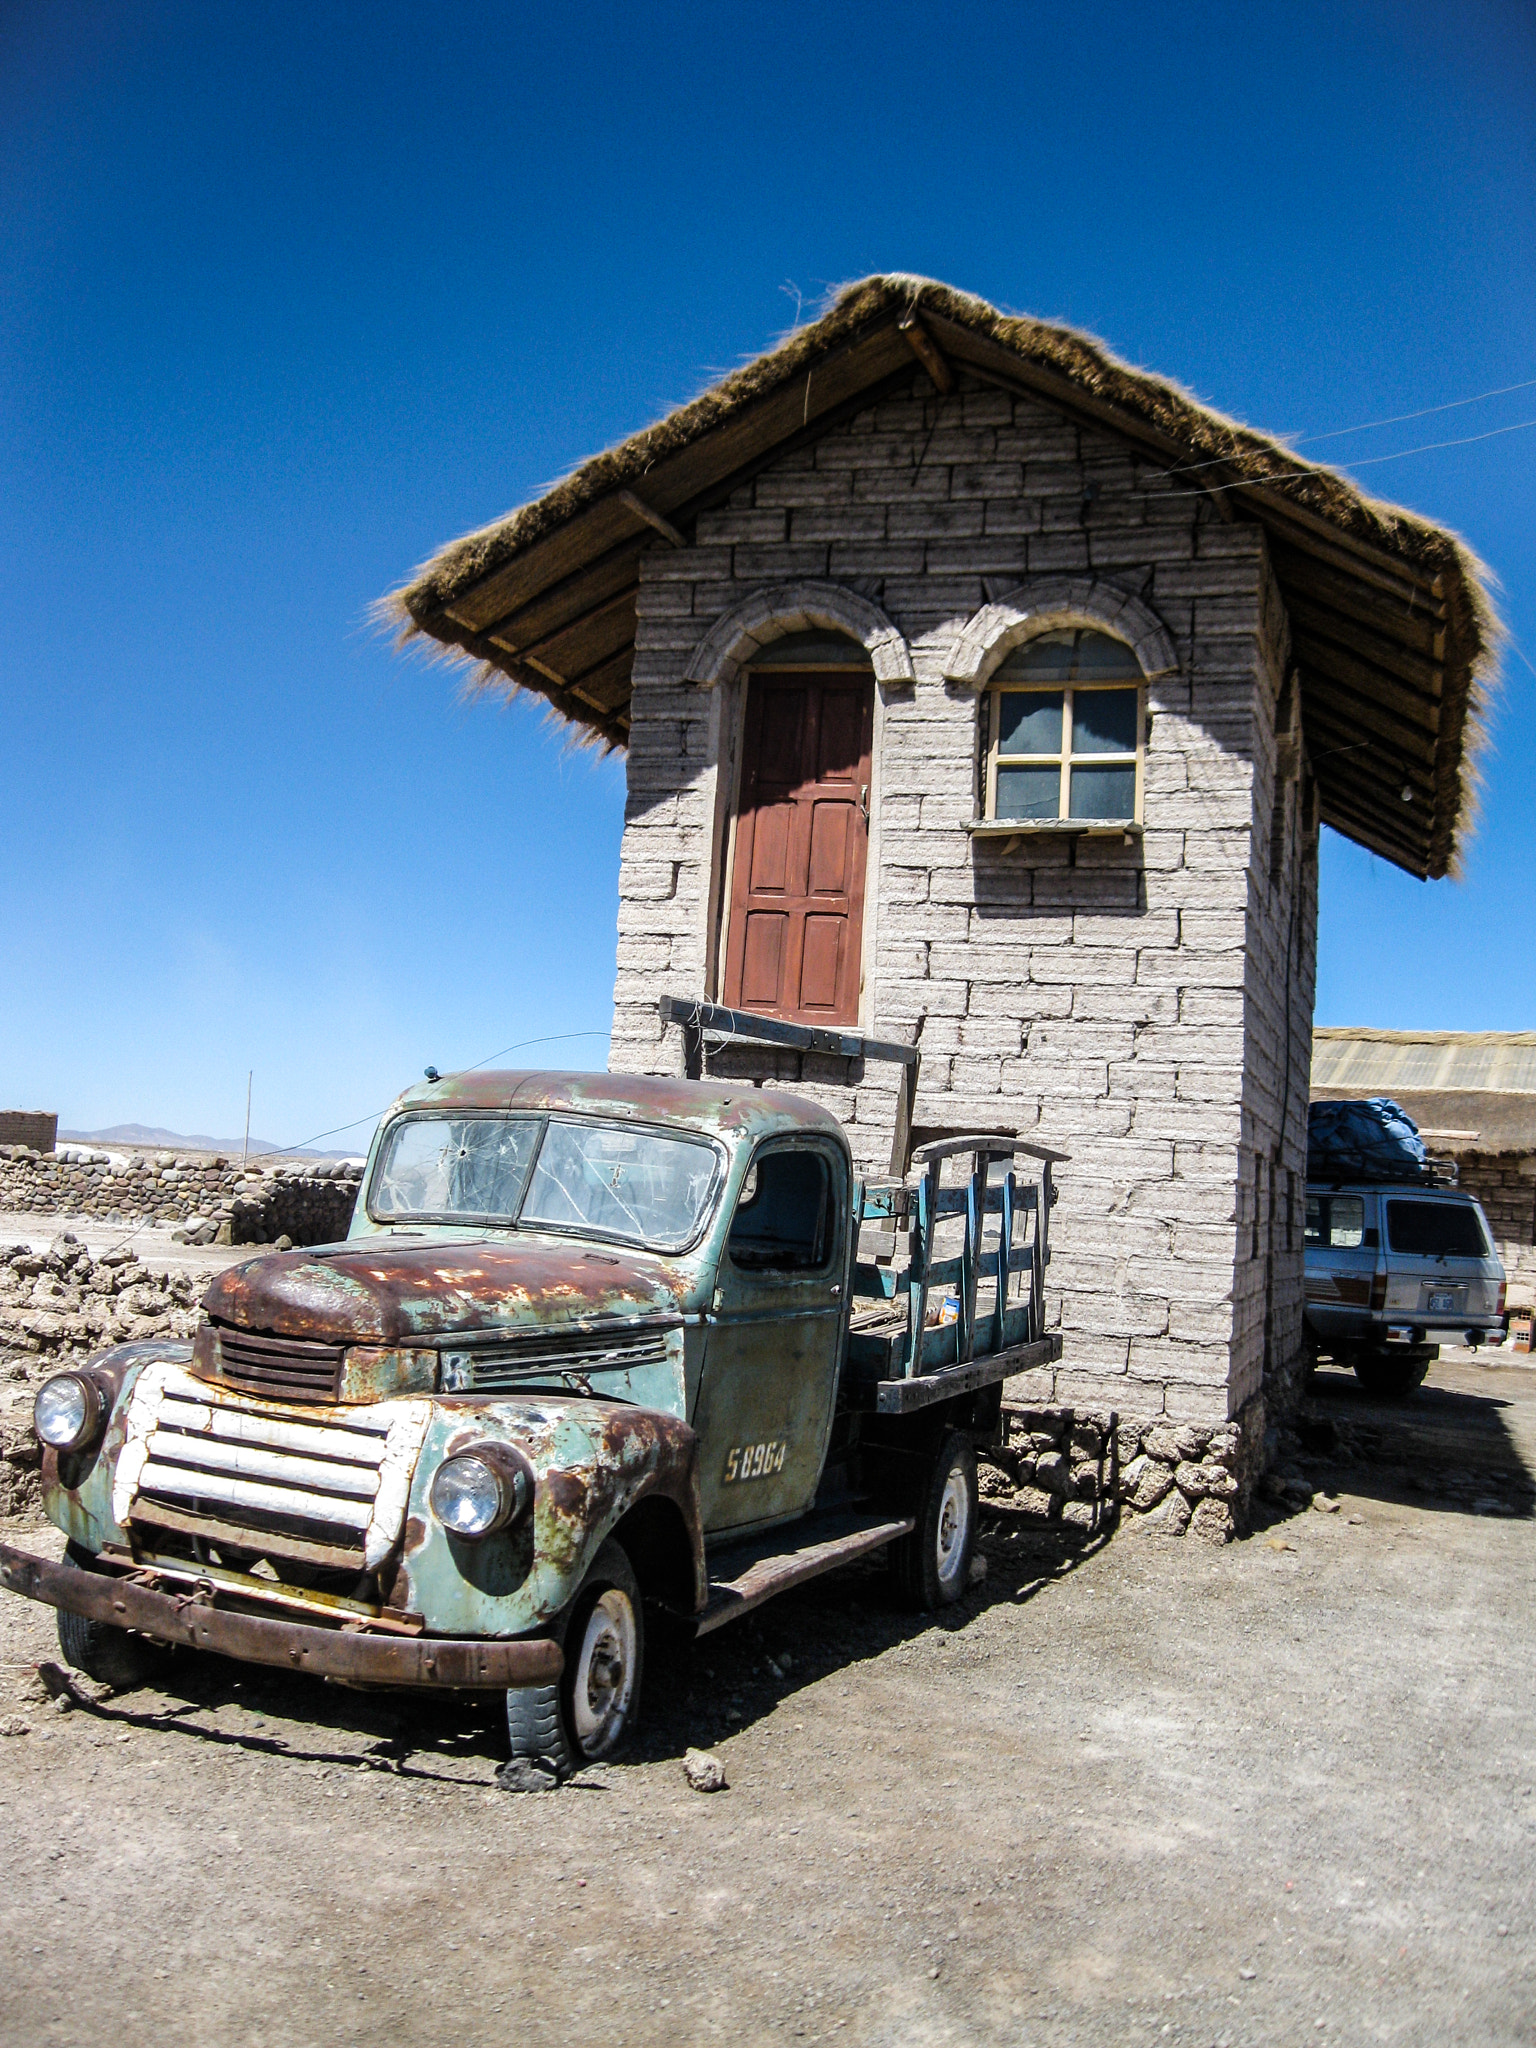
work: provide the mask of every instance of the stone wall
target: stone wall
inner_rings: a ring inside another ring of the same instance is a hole
[[[53,1151],[56,1143],[58,1119],[56,1113],[13,1111],[0,1111],[0,1145],[21,1145],[46,1153]]]
[[[1507,1277],[1510,1299],[1519,1306],[1536,1302],[1536,1154],[1470,1152],[1457,1156],[1457,1184],[1478,1200],[1488,1219]]]
[[[39,1448],[31,1428],[28,1393],[47,1376],[113,1344],[166,1338],[189,1339],[196,1325],[205,1278],[150,1269],[129,1246],[94,1256],[67,1231],[42,1252],[24,1245],[0,1246],[0,1381],[21,1397],[0,1414],[0,1517],[14,1517],[38,1511]]]
[[[662,1034],[655,997],[712,990],[742,682],[727,664],[709,689],[689,682],[701,643],[766,586],[808,595],[785,631],[818,621],[813,592],[830,584],[881,610],[910,650],[911,682],[878,660],[863,1027],[921,1044],[917,1123],[932,1129],[1004,1128],[1064,1151],[1048,1299],[1065,1354],[1022,1392],[1042,1410],[1104,1410],[1209,1432],[1240,1416],[1260,1436],[1266,1354],[1283,1377],[1299,1344],[1301,1231],[1293,1183],[1304,1143],[1315,909],[1315,821],[1302,798],[1297,720],[1280,743],[1273,728],[1287,657],[1263,534],[1140,460],[1110,434],[1070,423],[1040,403],[967,383],[945,399],[919,376],[911,389],[779,461],[698,523],[694,547],[652,550],[642,560],[611,1065],[621,1071],[680,1071],[680,1033]],[[970,838],[978,767],[977,687],[955,680],[961,645],[993,615],[1061,605],[1064,586],[1078,594],[1063,608],[1131,639],[1161,634],[1174,658],[1150,683],[1143,832],[1127,840],[1022,834],[1017,844]],[[894,1069],[733,1050],[719,1069],[785,1080],[838,1113],[866,1167],[887,1163],[894,1107]]]
[[[191,1243],[272,1244],[285,1234],[294,1245],[333,1242],[347,1234],[362,1171],[360,1161],[280,1162],[242,1167],[222,1155],[108,1152],[68,1145],[54,1154],[39,1154],[24,1146],[0,1146],[0,1210],[66,1217],[91,1217],[130,1224],[148,1220],[181,1225]]]

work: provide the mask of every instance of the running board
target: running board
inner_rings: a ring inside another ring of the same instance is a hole
[[[813,1539],[785,1552],[777,1547],[784,1541],[784,1531],[774,1531],[755,1542],[744,1544],[724,1562],[737,1571],[730,1580],[710,1580],[707,1603],[697,1618],[697,1634],[704,1635],[745,1614],[777,1594],[863,1556],[914,1530],[914,1518],[885,1518],[843,1513],[813,1518],[797,1526],[802,1533],[816,1532]]]

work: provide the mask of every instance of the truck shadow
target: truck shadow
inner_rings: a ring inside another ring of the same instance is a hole
[[[1320,1367],[1283,1446],[1272,1487],[1291,1476],[1299,1483],[1288,1500],[1258,1499],[1256,1519],[1268,1522],[1291,1511],[1308,1486],[1329,1497],[1342,1494],[1446,1513],[1532,1518],[1536,1511],[1536,1389],[1520,1369],[1451,1364],[1433,1367],[1428,1381],[1408,1399],[1392,1401],[1370,1396],[1350,1372]]]
[[[881,1562],[859,1562],[787,1593],[740,1621],[695,1642],[683,1627],[652,1618],[642,1719],[634,1744],[611,1770],[582,1774],[570,1790],[600,1791],[625,1764],[679,1759],[688,1748],[707,1748],[795,1705],[795,1696],[828,1677],[878,1659],[931,1632],[959,1635],[990,1606],[1025,1604],[1066,1578],[1109,1540],[1054,1528],[1003,1526],[984,1520],[980,1552],[988,1571],[953,1607],[929,1615],[896,1606]],[[138,1729],[280,1761],[297,1769],[385,1773],[403,1780],[483,1792],[506,1748],[500,1695],[423,1696],[400,1692],[367,1693],[201,1653],[177,1653],[163,1684],[153,1690],[104,1694],[56,1666],[44,1667],[52,1690],[67,1695],[75,1712],[125,1732]]]

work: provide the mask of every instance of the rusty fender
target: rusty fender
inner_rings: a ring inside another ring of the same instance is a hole
[[[140,1586],[132,1581],[45,1560],[0,1543],[0,1584],[19,1594],[100,1622],[138,1631],[157,1640],[227,1655],[241,1660],[335,1678],[386,1685],[498,1689],[552,1682],[564,1669],[561,1648],[552,1640],[495,1641],[379,1635],[295,1623],[228,1611]]]

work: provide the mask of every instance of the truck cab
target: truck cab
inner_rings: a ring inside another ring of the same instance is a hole
[[[621,1746],[637,1715],[647,1607],[706,1632],[823,1569],[885,1549],[898,1591],[920,1608],[944,1605],[965,1591],[976,1530],[976,1449],[998,1426],[1002,1377],[1060,1352],[1041,1325],[1050,1157],[1043,1198],[1007,1171],[1013,1141],[980,1137],[931,1148],[917,1184],[861,1182],[838,1120],[807,1100],[742,1082],[549,1073],[480,1073],[429,1080],[400,1096],[375,1134],[348,1238],[334,1245],[257,1256],[227,1269],[208,1289],[194,1342],[122,1346],[46,1383],[36,1400],[46,1510],[70,1541],[63,1566],[0,1547],[0,1582],[57,1606],[66,1656],[115,1683],[171,1644],[207,1648],[351,1682],[504,1688],[512,1757],[556,1780]],[[860,1260],[860,1230],[873,1220],[907,1259]],[[974,1164],[965,1190],[941,1189],[943,1158],[969,1147]],[[936,1232],[943,1216],[964,1225],[959,1257],[938,1258]],[[1036,1225],[1032,1250],[1013,1245],[1023,1216]],[[984,1222],[998,1239],[980,1273]]]

